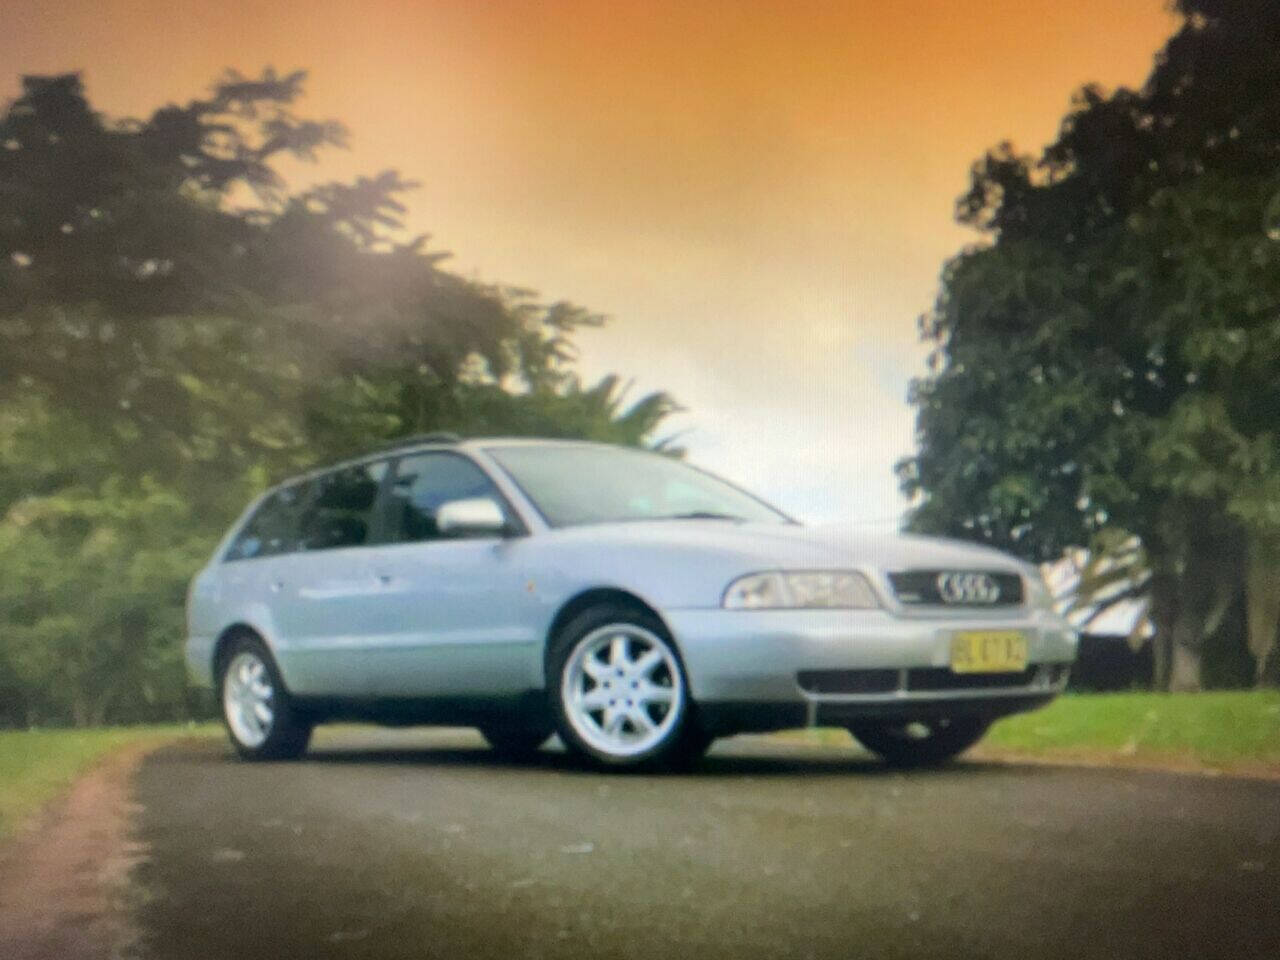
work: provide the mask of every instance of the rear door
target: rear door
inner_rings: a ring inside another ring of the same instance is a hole
[[[295,693],[361,697],[370,693],[369,653],[373,638],[370,625],[375,622],[383,590],[371,566],[371,557],[381,536],[375,506],[390,464],[386,460],[337,468],[314,479],[298,511],[296,549],[277,567],[271,587],[275,594],[275,621],[287,664],[286,676]]]
[[[289,666],[289,638],[282,635],[279,624],[282,588],[288,575],[290,554],[296,549],[299,511],[311,488],[307,481],[285,485],[267,494],[229,546],[220,563],[217,589],[220,606],[232,621],[245,622],[264,632],[273,643],[273,649],[288,685],[293,688],[293,680]],[[227,627],[228,622],[219,622],[216,629]]]
[[[397,461],[385,495],[383,520],[393,542],[372,551],[372,567],[382,589],[373,627],[375,653],[370,660],[373,693],[380,696],[483,696],[516,693],[538,686],[541,675],[541,638],[537,632],[538,612],[527,567],[531,549],[527,537],[473,536],[443,538],[435,524],[436,510],[449,500],[490,497],[503,509],[513,527],[524,527],[487,474],[470,458],[455,452],[431,451],[403,456]]]

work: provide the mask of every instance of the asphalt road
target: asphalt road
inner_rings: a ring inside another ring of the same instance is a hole
[[[989,765],[968,760],[935,772],[892,773],[851,749],[804,750],[752,737],[721,743],[696,773],[663,775],[607,775],[586,771],[560,752],[546,751],[527,765],[500,762],[482,748],[478,736],[462,731],[346,731],[324,736],[305,762],[253,766],[233,761],[220,744],[182,744],[151,756],[137,778],[140,838],[148,847],[133,886],[138,956],[159,958],[496,957],[837,957],[902,958],[1280,957],[1280,784],[1139,772]]]

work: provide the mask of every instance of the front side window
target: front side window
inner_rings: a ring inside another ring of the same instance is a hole
[[[305,481],[277,489],[264,500],[238,535],[225,556],[228,561],[260,558],[291,552],[297,548],[299,508],[310,495],[311,482]]]
[[[496,446],[486,450],[506,471],[542,513],[550,526],[558,527],[597,523],[649,520],[716,519],[782,524],[791,520],[753,496],[716,477],[672,458],[642,451],[607,446],[547,444]]]
[[[441,538],[436,523],[436,513],[443,504],[456,500],[486,497],[493,500],[507,512],[504,500],[489,477],[472,461],[458,454],[430,452],[403,457],[398,461],[389,496],[390,502],[388,512],[394,539],[404,542],[428,541]]]
[[[385,461],[345,467],[316,478],[314,495],[301,511],[298,549],[311,551],[360,546],[370,542],[374,520],[374,509],[380,485],[388,467]]]

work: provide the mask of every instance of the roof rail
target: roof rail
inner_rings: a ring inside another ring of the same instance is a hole
[[[388,441],[377,449],[382,450],[393,449],[420,444],[436,443],[443,444],[459,444],[463,439],[456,433],[445,431],[435,431],[426,433],[407,436]]]

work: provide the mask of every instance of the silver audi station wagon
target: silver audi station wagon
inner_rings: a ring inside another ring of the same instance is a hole
[[[1045,704],[1063,689],[1078,644],[1071,627],[1057,615],[1037,569],[989,548],[913,536],[862,536],[849,529],[811,529],[714,475],[663,455],[585,442],[428,436],[283,483],[252,504],[190,585],[186,658],[193,679],[216,690],[233,747],[244,759],[293,758],[304,752],[314,725],[333,720],[477,726],[494,749],[511,755],[534,751],[555,732],[569,748],[611,768],[685,761],[701,756],[717,736],[811,725],[842,726],[889,763],[939,763],[974,744],[997,717]]]

